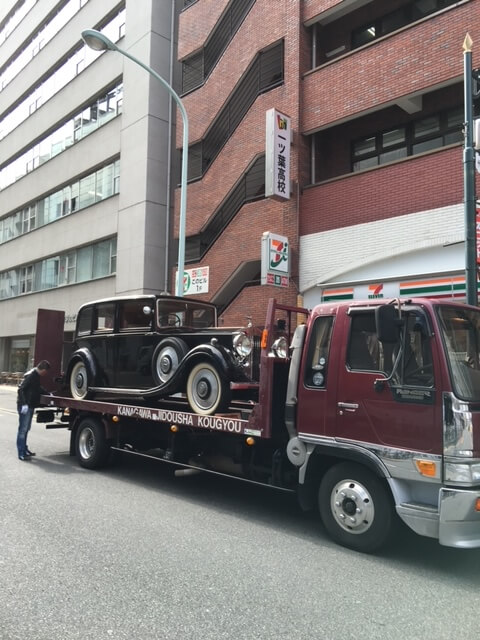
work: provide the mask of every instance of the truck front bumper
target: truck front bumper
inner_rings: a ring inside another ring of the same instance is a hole
[[[480,511],[477,510],[480,504],[480,489],[441,488],[439,498],[439,543],[445,546],[461,548],[473,548],[480,547]]]

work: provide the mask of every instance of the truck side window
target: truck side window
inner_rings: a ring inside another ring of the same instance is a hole
[[[306,386],[318,388],[323,388],[326,386],[329,352],[333,322],[333,317],[321,316],[316,319],[311,335],[308,349],[305,372],[305,382]]]
[[[412,386],[422,386],[429,387],[433,386],[433,366],[430,339],[427,330],[425,317],[419,313],[411,313],[406,317],[405,332],[405,341],[401,366],[401,380],[404,384]]]
[[[384,357],[383,348],[376,335],[375,318],[373,310],[372,312],[352,314],[351,319],[351,328],[347,356],[347,364],[352,370],[371,371],[384,371],[389,372],[392,368],[390,362],[386,363]]]

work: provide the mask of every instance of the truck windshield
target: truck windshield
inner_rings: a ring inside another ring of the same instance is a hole
[[[455,394],[462,399],[472,401],[480,401],[480,363],[479,359],[480,341],[480,311],[464,308],[444,305],[437,308],[437,312],[444,342],[451,375],[452,384]]]

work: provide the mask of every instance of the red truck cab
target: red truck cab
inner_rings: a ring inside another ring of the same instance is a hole
[[[290,420],[289,460],[299,467],[299,483],[319,485],[319,508],[325,525],[332,535],[343,544],[366,550],[375,545],[392,526],[388,503],[392,501],[398,514],[416,533],[438,538],[441,544],[462,547],[480,546],[480,309],[459,304],[427,299],[326,303],[314,308],[306,328],[299,328],[294,344],[299,351],[299,365],[292,367],[286,409],[295,409],[295,418]]]

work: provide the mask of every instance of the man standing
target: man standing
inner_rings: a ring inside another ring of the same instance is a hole
[[[17,408],[19,415],[19,424],[17,438],[17,442],[18,456],[20,461],[30,460],[35,454],[28,449],[27,442],[27,438],[31,425],[35,407],[39,406],[40,400],[40,395],[49,393],[40,385],[40,378],[46,375],[50,367],[50,363],[45,360],[41,360],[38,365],[26,373],[21,383],[18,388],[17,401]]]

